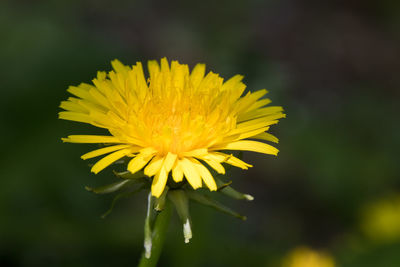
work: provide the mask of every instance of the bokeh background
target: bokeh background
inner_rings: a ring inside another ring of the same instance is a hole
[[[249,218],[244,222],[196,204],[191,205],[194,237],[189,245],[184,244],[178,217],[174,216],[159,266],[277,266],[302,253],[314,259],[300,266],[362,266],[400,266],[400,169],[399,165],[400,131],[399,115],[400,61],[400,2],[394,0],[372,1],[261,0],[243,1],[104,1],[94,0],[42,1],[0,0],[0,9],[0,266],[135,266],[142,250],[146,195],[142,193],[120,202],[109,217],[103,220],[99,216],[108,209],[112,197],[96,196],[84,190],[84,185],[95,186],[114,181],[110,169],[98,175],[91,174],[87,163],[78,158],[94,146],[62,144],[60,138],[72,134],[93,133],[91,127],[57,119],[59,102],[68,98],[67,86],[91,81],[97,70],[110,70],[110,60],[117,58],[127,64],[165,57],[193,65],[198,62],[206,63],[208,68],[227,78],[235,74],[243,74],[250,90],[268,88],[274,105],[283,105],[288,116],[271,130],[280,138],[278,158],[245,152],[244,159],[256,166],[247,171],[235,170],[230,175],[233,186],[256,197],[252,203],[220,198],[224,202]],[[329,264],[314,264],[318,257],[328,259]]]

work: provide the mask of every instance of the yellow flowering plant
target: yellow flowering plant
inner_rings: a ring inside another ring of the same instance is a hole
[[[302,246],[296,248],[289,253],[284,259],[281,266],[284,267],[336,267],[335,262],[331,255],[330,255],[325,252],[317,251],[307,247]]]
[[[281,106],[268,106],[270,99],[264,97],[267,93],[266,89],[244,93],[246,88],[241,75],[236,75],[226,81],[213,71],[206,74],[205,64],[198,64],[190,71],[188,65],[181,64],[176,61],[169,62],[164,58],[160,61],[148,61],[148,78],[144,75],[143,65],[139,62],[132,66],[127,66],[116,60],[111,62],[113,70],[107,73],[99,71],[91,84],[83,83],[78,86],[70,86],[67,91],[74,96],[62,101],[60,107],[65,110],[59,113],[60,119],[87,123],[106,130],[107,135],[71,135],[61,140],[71,143],[99,143],[102,147],[81,156],[83,160],[101,157],[90,169],[96,174],[112,164],[122,163],[126,170],[122,172],[114,172],[119,179],[116,183],[98,188],[86,188],[96,193],[112,193],[140,184],[136,191],[149,188],[148,209],[145,225],[145,250],[143,263],[146,259],[157,258],[152,250],[155,240],[155,233],[164,227],[161,222],[168,220],[169,203],[173,204],[182,220],[185,242],[189,242],[192,235],[188,204],[190,199],[199,202],[240,218],[245,218],[196,189],[205,188],[222,193],[237,199],[253,200],[252,196],[238,192],[217,176],[225,174],[226,165],[247,169],[252,166],[233,153],[235,151],[250,151],[273,155],[277,155],[278,150],[264,141],[277,143],[279,139],[268,133],[269,127],[285,117]],[[115,201],[125,194],[118,194]]]
[[[388,197],[374,201],[375,202],[368,203],[364,206],[360,215],[361,221],[360,227],[362,231],[368,239],[376,243],[387,243],[394,242],[400,240],[400,195],[390,195]]]

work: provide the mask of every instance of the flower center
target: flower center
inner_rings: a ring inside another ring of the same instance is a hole
[[[183,87],[173,86],[160,88],[150,82],[150,89],[141,106],[137,111],[133,113],[130,120],[135,126],[134,128],[142,129],[141,139],[145,141],[147,145],[153,147],[158,150],[161,155],[170,152],[180,155],[181,153],[201,148],[207,148],[218,141],[225,136],[225,133],[235,127],[236,121],[227,102],[226,98],[220,88],[211,86],[200,88],[193,88],[189,82],[184,83]]]

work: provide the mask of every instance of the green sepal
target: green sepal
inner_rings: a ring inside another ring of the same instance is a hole
[[[191,224],[191,220],[189,212],[189,200],[187,195],[185,191],[181,190],[177,189],[179,190],[170,190],[168,193],[168,197],[174,205],[181,220],[183,225],[183,233],[185,241],[185,243],[188,243],[192,237]]]
[[[135,173],[132,174],[132,173],[128,171],[118,172],[114,170],[113,171],[114,175],[115,175],[120,178],[125,179],[138,179],[145,178],[146,176],[143,171],[139,171]]]
[[[161,253],[163,246],[164,241],[165,243],[166,234],[170,220],[172,209],[170,201],[167,200],[164,207],[163,211],[157,213],[156,219],[152,227],[152,240],[151,255],[148,259],[145,252],[143,253],[140,261],[138,267],[154,267],[156,266]]]
[[[141,186],[135,190],[134,191],[130,191],[117,194],[114,198],[109,209],[100,217],[103,218],[103,219],[111,213],[116,203],[122,198],[126,198],[131,196],[139,192],[145,188],[147,187],[144,185],[143,185]]]
[[[191,199],[201,204],[214,208],[219,211],[227,214],[240,219],[243,220],[247,220],[246,216],[244,216],[234,211],[230,208],[222,204],[208,196],[202,193],[195,191],[191,190],[186,191],[186,192],[190,199]]]
[[[226,187],[230,186],[231,183],[232,185],[232,181],[227,182],[225,183],[218,179],[217,181],[217,178],[214,178],[214,179],[216,182],[218,189],[217,187],[217,191],[220,191]]]
[[[159,198],[155,198],[154,203],[154,210],[158,211],[159,212],[163,210],[165,205],[166,198],[169,188],[168,186],[165,186],[163,193],[161,194]]]
[[[154,207],[154,202],[155,198],[152,196],[151,192],[149,192],[148,197],[148,202],[145,221],[144,228],[144,242],[145,256],[147,259],[150,258],[151,254],[152,246],[152,225],[155,220],[157,213],[155,213],[153,209]]]
[[[88,186],[84,186],[87,191],[93,192],[97,194],[107,194],[112,193],[118,191],[118,190],[128,186],[129,185],[134,184],[135,182],[131,180],[123,180],[121,181],[107,185],[94,188]]]
[[[250,201],[254,200],[254,197],[248,194],[241,193],[234,189],[230,186],[231,182],[226,183],[221,180],[217,177],[215,177],[215,180],[218,187],[218,192],[220,192],[225,195],[235,199],[241,200],[245,199],[244,200]]]

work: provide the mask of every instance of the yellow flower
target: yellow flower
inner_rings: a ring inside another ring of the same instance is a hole
[[[285,259],[281,267],[334,267],[335,265],[334,260],[328,255],[324,253],[318,252],[310,249],[306,247],[298,247],[289,254]]]
[[[363,214],[362,218],[363,220],[361,225],[364,232],[368,237],[375,241],[383,242],[387,241],[388,242],[395,241],[400,239],[400,196],[396,195],[369,204],[364,207]]]
[[[96,162],[91,170],[96,174],[114,162],[124,157],[131,158],[126,169],[134,174],[144,168],[144,174],[153,178],[151,190],[154,196],[159,197],[165,188],[170,171],[175,182],[181,182],[185,178],[194,189],[202,187],[202,181],[211,190],[216,190],[217,186],[209,170],[203,164],[207,164],[217,172],[222,174],[226,171],[221,163],[225,163],[245,169],[252,166],[229,154],[221,153],[222,150],[245,150],[268,154],[277,155],[278,150],[270,145],[262,142],[247,139],[254,139],[278,142],[277,137],[265,132],[281,118],[285,117],[282,107],[276,106],[265,107],[271,101],[263,97],[268,91],[262,90],[242,96],[246,86],[241,82],[243,76],[237,75],[226,81],[217,74],[210,72],[205,76],[205,64],[197,64],[190,73],[188,66],[173,60],[170,65],[164,57],[160,65],[155,61],[148,61],[149,78],[146,79],[140,62],[131,67],[124,65],[117,60],[112,61],[113,72],[99,72],[92,85],[83,83],[78,86],[70,86],[68,90],[73,96],[59,106],[65,110],[59,113],[59,118],[86,123],[108,130],[111,135],[72,135],[62,139],[64,142],[79,143],[101,143],[107,146],[82,155],[83,160],[109,154]]]

